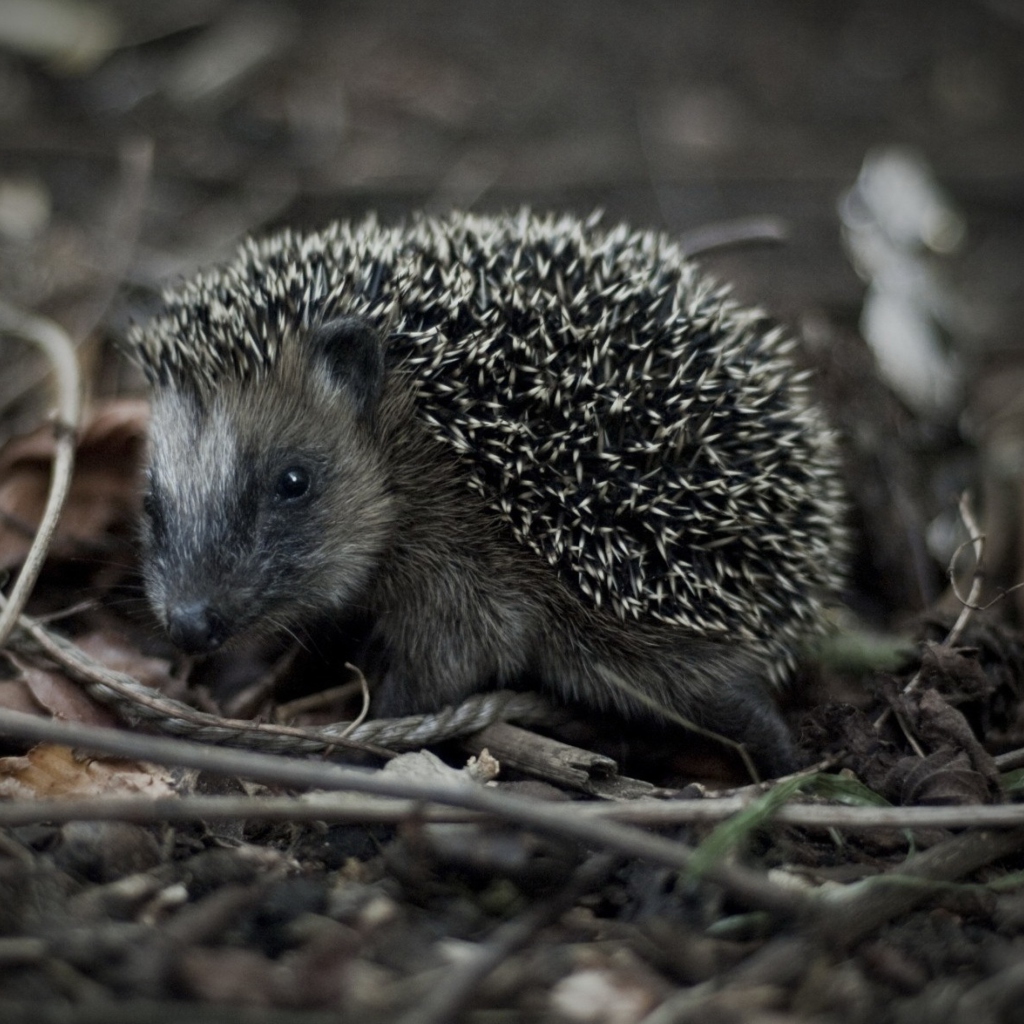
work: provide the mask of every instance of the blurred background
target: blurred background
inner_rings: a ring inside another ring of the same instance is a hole
[[[519,0],[312,3],[299,0],[180,0],[173,4],[60,0],[0,0],[0,293],[7,302],[54,317],[82,344],[94,396],[133,391],[139,383],[109,345],[156,300],[160,283],[227,255],[244,234],[285,224],[311,226],[376,209],[387,220],[417,208],[559,208],[662,229],[683,238],[709,271],[789,325],[845,440],[860,543],[853,590],[860,610],[882,617],[921,610],[941,593],[945,568],[960,539],[955,499],[968,486],[985,502],[993,579],[1007,585],[1018,578],[1019,497],[1024,451],[1020,324],[1024,318],[1024,5],[1014,0],[746,0]],[[23,348],[6,338],[0,351],[0,425],[4,437],[38,423],[38,372]]]

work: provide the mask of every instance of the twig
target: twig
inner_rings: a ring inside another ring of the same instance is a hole
[[[16,335],[38,346],[43,352],[53,368],[56,387],[57,410],[53,423],[55,451],[48,494],[43,516],[27,555],[4,607],[0,611],[0,649],[5,645],[25,604],[40,571],[58,522],[70,486],[74,463],[76,439],[81,413],[81,386],[74,344],[64,330],[52,321],[25,313],[0,301],[0,332]]]
[[[985,535],[979,531],[966,492],[959,499],[959,511],[974,549],[975,565],[970,593],[964,601],[957,592],[954,567],[955,555],[951,562],[949,573],[951,585],[962,606],[957,619],[944,642],[946,646],[954,646],[964,631],[978,600],[983,582],[983,559]]]
[[[36,742],[51,742],[124,757],[187,767],[231,777],[244,777],[267,784],[346,791],[438,803],[487,813],[559,838],[577,841],[591,848],[605,848],[686,871],[693,863],[693,851],[683,844],[612,822],[569,818],[562,807],[511,796],[474,785],[451,785],[405,778],[260,753],[213,747],[193,742],[47,720],[8,710],[0,710],[0,735]],[[806,894],[773,883],[760,873],[737,864],[721,863],[710,866],[704,879],[724,887],[738,900],[787,919],[810,913],[812,903]]]
[[[358,681],[352,681],[277,705],[274,709],[274,716],[277,721],[284,723],[293,720],[300,715],[320,710],[336,703],[341,704],[356,694],[361,688]]]
[[[974,547],[975,565],[970,592],[966,601],[961,599],[955,585],[955,562],[964,545],[960,545],[952,555],[948,569],[948,573],[954,593],[961,602],[961,610],[956,621],[940,645],[949,647],[954,645],[962,634],[976,605],[983,581],[982,564],[985,536],[979,531],[966,491],[959,498],[959,511],[969,536],[968,543]],[[911,735],[907,724],[900,716],[896,716],[911,746],[920,757],[925,756],[916,741]],[[920,667],[903,689],[904,696],[914,691],[920,685],[921,671]],[[881,731],[892,712],[892,707],[886,707],[874,722],[875,732]]]
[[[140,824],[192,821],[322,821],[332,823],[400,823],[412,817],[432,823],[458,823],[481,820],[480,812],[406,799],[333,793],[291,797],[205,796],[167,797],[113,796],[0,801],[0,827],[16,827],[44,822],[61,823],[72,821],[125,821]],[[789,804],[778,809],[771,818],[771,824],[850,831],[1024,827],[1024,804],[960,806],[864,807],[812,804]],[[569,819],[610,821],[649,828],[665,828],[688,824],[715,824],[749,808],[750,802],[735,797],[717,800],[667,801],[577,802],[561,805],[561,813]]]
[[[921,745],[914,734],[906,715],[899,708],[893,708],[893,714],[900,726],[909,745],[918,758],[924,759],[926,755]]]
[[[422,1004],[400,1018],[398,1024],[452,1024],[469,1003],[480,983],[510,955],[525,946],[542,929],[573,907],[580,898],[601,885],[617,864],[619,857],[604,854],[593,856],[579,868],[566,886],[550,899],[538,903],[522,915],[500,926],[488,941],[477,946],[468,961],[459,965],[430,993]]]
[[[873,877],[838,891],[820,922],[826,937],[840,949],[849,949],[882,924],[906,912],[931,895],[930,887],[907,885],[905,879],[939,882],[953,881],[1024,847],[1024,828],[1006,832],[975,831],[952,838],[912,857],[885,875]]]
[[[460,823],[484,820],[479,813],[412,801],[340,793],[318,794],[308,796],[251,797],[247,796],[203,796],[169,797],[122,796],[5,801],[0,803],[0,827],[11,828],[40,823],[60,824],[79,821],[119,821],[145,825],[187,822],[302,822],[319,821],[329,823],[395,824],[412,818],[431,823]]]
[[[778,808],[770,818],[771,823],[804,827],[849,829],[853,831],[883,829],[1015,828],[1024,826],[1024,804],[996,804],[950,806],[873,807],[791,803]],[[749,807],[751,802],[737,798],[693,801],[636,801],[613,804],[579,803],[569,805],[565,810],[568,814],[612,820],[657,828],[688,823],[708,823],[723,820]]]
[[[715,789],[706,795],[707,799],[718,799],[726,797],[758,798],[779,785],[794,779],[808,777],[823,772],[827,772],[841,762],[842,758],[838,756],[831,756],[822,759],[808,766],[786,775],[756,783],[747,784],[743,786],[720,789]]]
[[[972,579],[972,586],[966,601],[962,600],[956,590],[955,577],[955,563],[959,553],[965,545],[960,545],[953,554],[947,571],[954,591],[962,606],[958,618],[940,645],[947,647],[953,646],[961,636],[969,620],[981,589],[983,580],[982,569],[982,562],[984,550],[984,534],[980,533],[973,515],[966,492],[960,496],[959,505],[960,515],[968,532],[969,540],[964,543],[973,545],[975,556],[975,566]],[[920,668],[902,690],[905,695],[913,692],[920,684],[921,672]]]
[[[199,711],[143,685],[128,675],[108,669],[94,660],[67,639],[42,627],[39,622],[27,616],[20,616],[19,626],[46,655],[77,679],[86,682],[92,695],[106,705],[112,705],[125,718],[126,706],[131,707],[135,717],[157,722],[167,729],[173,726],[197,732],[205,728],[222,741],[246,737],[251,744],[256,736],[300,749],[303,743],[312,743],[320,749],[332,745],[351,748],[389,758],[393,752],[370,743],[362,743],[342,737],[339,730],[328,739],[314,738],[315,731],[268,723],[227,719],[205,712]],[[111,701],[110,693],[121,699]]]
[[[997,755],[993,759],[996,767],[999,771],[1004,772],[1024,766],[1024,748],[1019,748]]]
[[[22,615],[19,620],[20,631],[10,642],[28,655],[37,656],[41,652],[61,666],[72,678],[84,684],[91,695],[133,726],[143,720],[166,733],[191,736],[209,743],[236,744],[268,750],[301,753],[333,751],[337,746],[390,759],[396,749],[411,749],[478,730],[504,717],[537,722],[549,713],[547,704],[538,694],[495,691],[472,695],[461,704],[425,714],[396,719],[374,719],[352,728],[349,722],[306,728],[228,718],[193,708],[140,683],[129,675],[106,668],[67,639],[42,627],[37,620]]]
[[[618,774],[618,764],[611,758],[540,735],[507,723],[498,723],[462,739],[462,748],[479,755],[485,748],[506,768],[514,768],[558,785],[590,793],[594,779],[615,778]]]
[[[346,662],[344,667],[356,674],[358,683],[361,693],[362,701],[360,711],[350,724],[340,735],[344,738],[348,738],[367,718],[370,707],[370,693],[368,684],[361,670],[353,664]]]

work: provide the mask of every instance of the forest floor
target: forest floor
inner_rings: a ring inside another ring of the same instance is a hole
[[[1024,1019],[1024,803],[1022,521],[1024,489],[1024,17],[1013,0],[811,3],[429,0],[399,4],[192,0],[166,5],[0,0],[0,330],[0,573],[23,565],[65,437],[46,423],[53,392],[31,336],[52,320],[73,339],[87,396],[70,495],[26,613],[0,658],[0,1021],[504,1022],[992,1022]],[[146,422],[145,388],[116,345],[157,304],[161,283],[228,256],[247,233],[375,212],[388,221],[420,209],[512,210],[524,205],[662,229],[682,240],[709,273],[787,326],[842,442],[854,551],[835,642],[810,656],[783,707],[809,770],[781,782],[754,780],[735,753],[674,728],[623,724],[578,707],[545,710],[522,699],[518,717],[428,743],[381,733],[329,731],[359,711],[360,682],[336,667],[350,655],[342,638],[326,659],[265,644],[190,663],[156,631],[139,596],[135,539]]]

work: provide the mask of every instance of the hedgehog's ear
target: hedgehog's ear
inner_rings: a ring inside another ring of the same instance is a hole
[[[349,392],[360,416],[371,422],[383,389],[385,364],[382,340],[379,333],[369,321],[359,316],[343,316],[325,323],[315,330],[311,338],[314,352],[323,360],[333,380]]]

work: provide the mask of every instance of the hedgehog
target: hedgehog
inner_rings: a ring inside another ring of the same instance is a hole
[[[793,765],[793,748],[773,693],[792,673],[802,648],[821,631],[842,578],[846,543],[835,440],[792,357],[793,342],[759,311],[745,308],[711,280],[663,233],[525,210],[505,215],[419,215],[389,226],[372,216],[305,234],[291,230],[244,242],[232,260],[167,290],[157,316],[130,331],[130,348],[153,394],[141,561],[148,600],[173,643],[188,653],[208,654],[237,637],[301,631],[357,611],[371,622],[364,663],[378,716],[434,710],[491,687],[531,687],[623,717],[683,721],[743,743],[763,771],[780,771]]]

